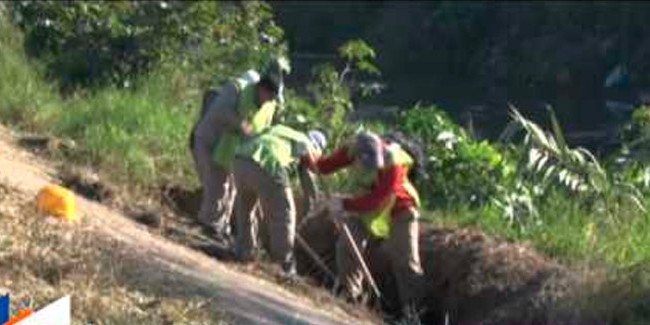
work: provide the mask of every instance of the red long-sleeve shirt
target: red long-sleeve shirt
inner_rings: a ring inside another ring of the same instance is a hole
[[[391,216],[395,217],[405,210],[416,206],[415,202],[404,186],[405,181],[408,176],[408,167],[394,164],[378,171],[377,177],[369,193],[355,198],[347,198],[343,200],[343,205],[346,210],[363,213],[373,211],[379,208],[389,198],[391,194],[395,195],[396,201],[394,206],[391,211]],[[314,163],[317,168],[319,173],[329,174],[346,167],[350,165],[355,161],[354,157],[350,155],[347,147],[342,147],[327,157],[322,157]]]

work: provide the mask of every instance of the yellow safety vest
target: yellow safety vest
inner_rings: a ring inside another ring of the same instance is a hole
[[[312,143],[307,135],[284,125],[274,125],[264,130],[256,136],[248,140],[242,142],[236,151],[236,156],[241,157],[249,158],[258,163],[265,171],[271,175],[276,175],[286,170],[296,163],[301,156],[311,152],[315,153],[319,150]]]
[[[253,128],[253,133],[257,134],[271,125],[278,101],[274,100],[267,101],[259,107],[256,102],[256,89],[255,84],[246,84],[244,80],[238,79],[234,81],[239,92],[239,96],[237,106],[238,113],[241,114],[244,120],[250,120]],[[225,169],[230,170],[235,156],[236,150],[241,141],[241,136],[234,132],[227,132],[222,134],[220,139],[213,154],[214,161]]]
[[[390,234],[391,218],[390,214],[396,202],[396,197],[392,193],[379,208],[371,212],[365,214],[360,217],[370,233],[374,236],[380,238],[387,238]],[[401,165],[412,166],[414,162],[411,156],[396,143],[392,143],[386,150],[386,167]],[[355,172],[358,186],[368,191],[378,177],[378,170],[368,170],[357,166]],[[420,200],[419,195],[416,189],[409,180],[407,176],[403,180],[403,185],[418,207],[420,206]]]

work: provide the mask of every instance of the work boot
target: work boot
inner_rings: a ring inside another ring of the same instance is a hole
[[[233,239],[230,235],[229,232],[222,228],[210,223],[199,222],[200,225],[203,232],[209,239],[213,240],[220,246],[227,247],[232,244]]]
[[[233,243],[233,244],[229,246],[229,248],[235,258],[235,261],[239,263],[246,264],[255,261],[255,257],[252,251],[247,252],[243,252],[237,245]]]
[[[295,261],[291,260],[293,261],[283,262],[281,265],[281,270],[278,275],[280,282],[285,283],[295,283],[298,279],[297,270]]]
[[[362,294],[357,295],[353,295],[344,285],[339,285],[338,288],[335,288],[334,294],[341,299],[343,299],[346,303],[354,305],[358,305],[363,303],[363,299]]]

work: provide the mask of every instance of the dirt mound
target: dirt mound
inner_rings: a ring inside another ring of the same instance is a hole
[[[59,178],[62,186],[68,188],[87,199],[102,203],[108,203],[115,198],[115,190],[110,186],[101,181],[98,175],[92,172],[79,169],[62,169],[59,175]]]
[[[425,305],[428,316],[438,321],[447,314],[453,322],[470,323],[474,322],[491,323],[520,322],[534,324],[554,321],[562,317],[558,308],[559,301],[570,293],[571,284],[575,281],[569,271],[536,253],[530,248],[523,245],[492,239],[477,231],[425,228],[421,234],[420,252],[428,282],[425,294],[427,298]]]
[[[422,226],[420,238],[420,253],[427,281],[422,293],[425,298],[420,306],[425,324],[441,324],[447,318],[450,323],[477,324],[529,323],[536,324],[564,319],[558,307],[560,300],[569,294],[575,280],[569,271],[536,253],[526,246],[490,238],[477,231],[470,230],[438,229]],[[332,270],[336,270],[334,248],[337,236],[334,225],[324,215],[306,221],[300,232],[314,250],[321,255]],[[373,274],[386,300],[382,305],[387,313],[396,313],[397,291],[388,261],[380,243],[376,243],[371,246],[368,260]],[[303,250],[298,248],[299,272],[316,278],[326,285],[332,284]]]

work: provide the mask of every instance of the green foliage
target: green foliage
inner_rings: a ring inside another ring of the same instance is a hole
[[[373,75],[375,76],[380,75],[380,71],[373,61],[376,57],[375,50],[362,40],[352,40],[342,45],[339,49],[339,56],[346,60],[346,66],[342,73],[341,73],[340,79],[342,82],[348,73]],[[363,89],[361,94],[365,96],[369,94],[367,89]]]
[[[272,51],[281,51],[283,47],[278,44],[282,37],[282,31],[273,24],[270,6],[259,2],[245,2],[238,6],[212,1],[104,1],[100,2],[76,1],[20,1],[11,4],[16,20],[25,32],[29,53],[43,60],[48,68],[50,76],[59,79],[64,87],[114,84],[125,88],[133,83],[137,75],[152,70],[160,63],[188,65],[198,68],[196,74],[206,80],[215,69],[229,75],[235,69],[241,70],[261,61],[264,55]],[[262,42],[262,34],[275,42],[267,43]]]
[[[153,187],[170,182],[194,182],[190,155],[186,146],[191,123],[198,112],[199,93],[186,80],[187,69],[157,69],[148,76],[137,80],[131,89],[122,89],[111,87],[96,91],[91,95],[62,99],[51,84],[47,82],[35,63],[29,61],[22,49],[22,39],[16,29],[0,19],[0,74],[5,82],[0,83],[0,120],[27,131],[49,134],[57,137],[75,140],[78,145],[69,151],[61,152],[70,163],[94,165],[113,181],[122,182],[133,187]]]
[[[558,122],[552,110],[550,111],[553,128],[553,133],[546,132],[533,122],[523,117],[514,107],[512,113],[514,122],[526,132],[523,144],[519,149],[525,159],[520,159],[516,181],[523,187],[528,188],[528,194],[532,194],[534,201],[538,201],[546,196],[551,187],[561,186],[586,202],[590,202],[591,208],[601,212],[614,222],[625,200],[645,213],[643,197],[640,191],[626,179],[620,177],[605,169],[596,157],[584,148],[572,149],[566,142]]]
[[[3,80],[0,84],[0,117],[4,122],[29,130],[43,129],[47,130],[44,120],[54,107],[58,107],[61,103],[53,86],[42,78],[40,67],[36,62],[29,62],[22,48],[23,39],[7,21],[0,17],[0,66],[0,75]]]
[[[621,137],[623,145],[618,155],[615,156],[616,164],[621,173],[626,174],[626,178],[632,180],[635,184],[647,192],[650,188],[650,152],[648,144],[650,144],[650,106],[639,106],[633,113],[631,120],[623,127]]]
[[[451,120],[445,112],[434,106],[418,106],[400,113],[399,129],[416,139],[420,139],[429,158],[427,168],[431,179],[425,184],[418,184],[428,205],[436,208],[453,206],[459,204],[469,204],[473,206],[477,206],[486,202],[496,193],[497,187],[508,174],[510,166],[498,149],[486,141],[477,141],[472,138],[460,127]]]
[[[367,44],[360,40],[353,40],[345,43],[339,47],[339,54],[345,62],[344,68],[338,69],[334,64],[326,63],[315,67],[313,71],[314,80],[307,87],[312,101],[307,100],[298,96],[292,92],[288,92],[287,109],[285,113],[285,122],[298,128],[319,128],[326,131],[329,135],[329,142],[334,148],[359,127],[350,121],[349,116],[353,109],[352,92],[350,85],[350,78],[359,74],[378,74],[379,71],[373,62],[375,55],[374,50]]]

